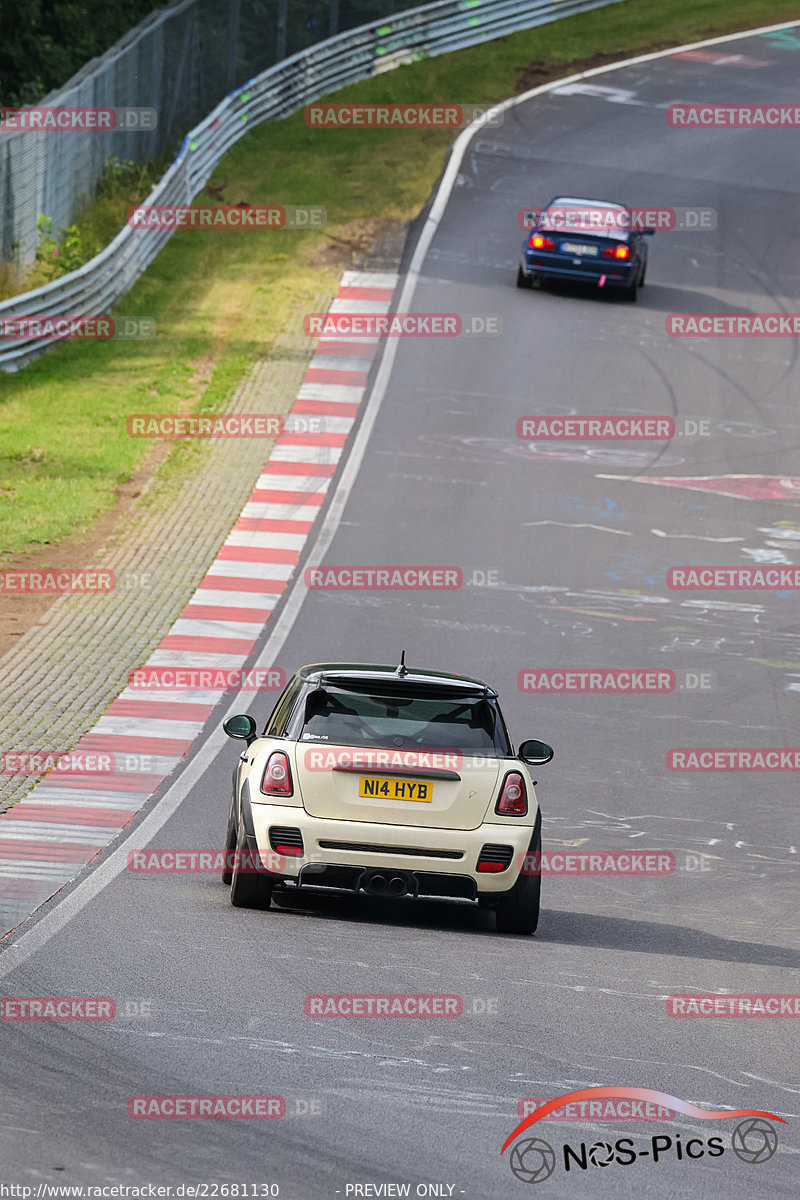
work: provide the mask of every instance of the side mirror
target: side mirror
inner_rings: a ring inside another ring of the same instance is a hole
[[[524,762],[533,765],[543,765],[550,761],[554,756],[554,749],[546,743],[535,739],[529,739],[520,744],[518,752],[518,757]]]
[[[230,738],[245,740],[249,746],[257,737],[257,727],[255,719],[248,714],[244,715],[235,715],[227,719],[223,724],[223,730]]]
[[[646,228],[641,231],[644,236],[653,236],[657,230],[651,228]]]

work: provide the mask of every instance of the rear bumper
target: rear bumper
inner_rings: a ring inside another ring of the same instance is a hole
[[[534,803],[523,824],[485,823],[473,830],[461,830],[376,824],[318,818],[297,807],[255,803],[251,807],[256,847],[264,856],[272,853],[269,832],[272,826],[299,829],[303,839],[303,856],[282,858],[280,871],[268,873],[306,885],[345,887],[357,890],[364,871],[373,868],[401,872],[414,877],[419,894],[475,897],[505,892],[515,884],[529,847],[538,809]],[[479,872],[476,867],[482,848],[487,844],[511,847],[510,863],[503,871]]]
[[[605,276],[604,287],[629,287],[638,274],[641,264],[638,260],[623,265],[611,260],[594,263],[590,266],[584,264],[578,267],[561,257],[543,256],[526,253],[522,267],[523,273],[527,276],[535,275],[544,278],[562,279],[598,285],[601,277]]]

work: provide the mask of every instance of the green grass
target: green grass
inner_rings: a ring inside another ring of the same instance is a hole
[[[118,307],[117,314],[155,317],[158,335],[150,341],[63,344],[15,376],[0,375],[0,528],[4,552],[15,552],[84,532],[115,503],[115,490],[142,462],[150,443],[126,436],[125,417],[134,412],[221,410],[249,364],[268,350],[289,319],[309,310],[321,290],[333,295],[340,272],[330,248],[349,245],[367,222],[383,218],[407,222],[419,212],[438,176],[452,133],[431,131],[310,130],[299,112],[285,121],[256,128],[226,156],[210,185],[223,185],[224,202],[324,204],[329,216],[325,231],[179,232]],[[445,56],[415,63],[337,92],[336,101],[483,102],[499,100],[515,92],[520,71],[531,62],[559,73],[565,65],[597,53],[620,56],[800,17],[800,0],[626,0],[622,3]],[[112,236],[144,176],[127,188],[109,189],[76,223],[86,244]],[[168,475],[193,459],[177,446],[160,472]]]

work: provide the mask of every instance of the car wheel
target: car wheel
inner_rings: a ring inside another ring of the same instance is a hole
[[[265,910],[270,907],[273,886],[273,881],[253,870],[243,872],[241,857],[238,853],[234,860],[231,883],[230,898],[232,906]],[[239,822],[236,843],[236,850],[241,852],[247,848],[243,825]]]
[[[509,892],[502,894],[496,908],[496,929],[502,933],[530,935],[537,930],[540,908],[541,873],[521,875]],[[541,826],[531,846],[529,852],[541,851]]]
[[[532,282],[531,277],[525,275],[520,265],[518,268],[516,282],[516,286],[519,288],[525,288],[530,289],[532,286]]]
[[[228,821],[225,840],[225,864],[221,873],[221,877],[223,884],[230,885],[232,880],[232,870],[229,864],[236,847],[237,837],[235,819],[234,803],[232,799]]]
[[[623,290],[623,298],[629,302],[636,302],[638,298],[638,293],[639,281],[638,278]]]

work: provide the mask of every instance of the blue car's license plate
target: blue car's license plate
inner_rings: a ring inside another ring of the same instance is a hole
[[[599,248],[595,245],[566,242],[561,243],[561,252],[581,256],[596,256]]]

